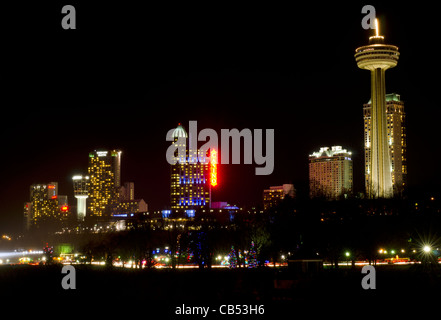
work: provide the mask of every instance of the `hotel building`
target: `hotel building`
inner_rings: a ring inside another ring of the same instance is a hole
[[[348,196],[348,195],[352,194],[353,186],[353,168],[351,156],[351,153],[339,146],[334,146],[329,149],[329,147],[323,147],[318,151],[309,156],[309,174],[310,198],[323,197],[330,200]]]
[[[89,178],[88,201],[88,216],[97,218],[100,217],[110,217],[111,213],[111,208],[118,203],[119,195],[119,190],[121,183],[121,151],[117,150],[105,151],[98,151],[89,152],[89,157],[88,174]]]
[[[393,93],[391,94],[386,94],[386,100],[387,138],[390,154],[392,179],[394,195],[400,196],[406,187],[407,177],[407,152],[406,133],[404,104],[401,100],[399,94]],[[365,186],[368,193],[371,179],[371,170],[372,144],[371,119],[372,105],[370,100],[368,103],[363,105],[364,129],[365,171]]]
[[[199,159],[197,155],[197,150],[189,150],[188,137],[187,133],[182,125],[179,125],[173,132],[172,136],[176,145],[181,147],[185,147],[185,155],[179,157],[177,163],[171,166],[171,209],[186,209],[209,208],[210,204],[209,162],[205,163],[203,159]],[[176,149],[175,157],[178,157],[178,152]]]
[[[24,204],[24,210],[25,226],[27,230],[32,225],[40,224],[40,222],[53,221],[58,221],[60,222],[66,219],[69,211],[67,196],[63,195],[58,195],[58,182],[51,182],[47,184],[34,184],[30,186],[30,201]]]

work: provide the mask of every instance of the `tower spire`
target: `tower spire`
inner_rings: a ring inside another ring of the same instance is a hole
[[[382,44],[384,41],[384,36],[380,35],[380,31],[379,22],[377,18],[375,20],[375,35],[369,37],[369,43],[372,44]]]
[[[375,20],[376,33],[376,37],[377,37],[381,36],[379,34],[379,23],[377,17]]]

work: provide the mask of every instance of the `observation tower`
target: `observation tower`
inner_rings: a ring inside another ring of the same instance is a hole
[[[379,34],[379,26],[377,18],[376,21],[376,35],[369,37],[369,45],[363,46],[356,49],[355,59],[359,68],[371,71],[371,100],[372,106],[370,128],[367,129],[371,131],[371,141],[366,141],[366,147],[371,148],[371,156],[366,166],[366,174],[368,182],[366,191],[369,198],[389,198],[393,196],[392,170],[390,151],[387,136],[386,94],[385,83],[385,71],[396,66],[398,62],[399,54],[398,47],[384,43],[384,37]]]
[[[77,200],[77,217],[78,221],[84,221],[84,220],[86,213],[86,200],[88,196],[89,176],[75,175],[77,176],[73,176],[74,195]]]

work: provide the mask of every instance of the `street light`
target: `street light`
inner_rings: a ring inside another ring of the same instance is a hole
[[[351,252],[347,251],[346,250],[345,255],[348,259],[350,257],[350,253]],[[347,266],[349,264],[349,260],[347,260]]]
[[[431,252],[432,249],[431,248],[429,245],[424,245],[423,250],[426,254],[427,253]]]

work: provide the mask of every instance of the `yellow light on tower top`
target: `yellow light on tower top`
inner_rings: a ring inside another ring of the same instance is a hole
[[[376,36],[379,37],[379,25],[377,17],[375,20],[376,34]]]
[[[375,20],[375,35],[374,35],[370,37],[369,38],[370,41],[379,41],[382,43],[382,42],[384,39],[384,37],[380,35],[380,31],[379,22],[377,18]],[[373,42],[375,43],[377,42]]]

